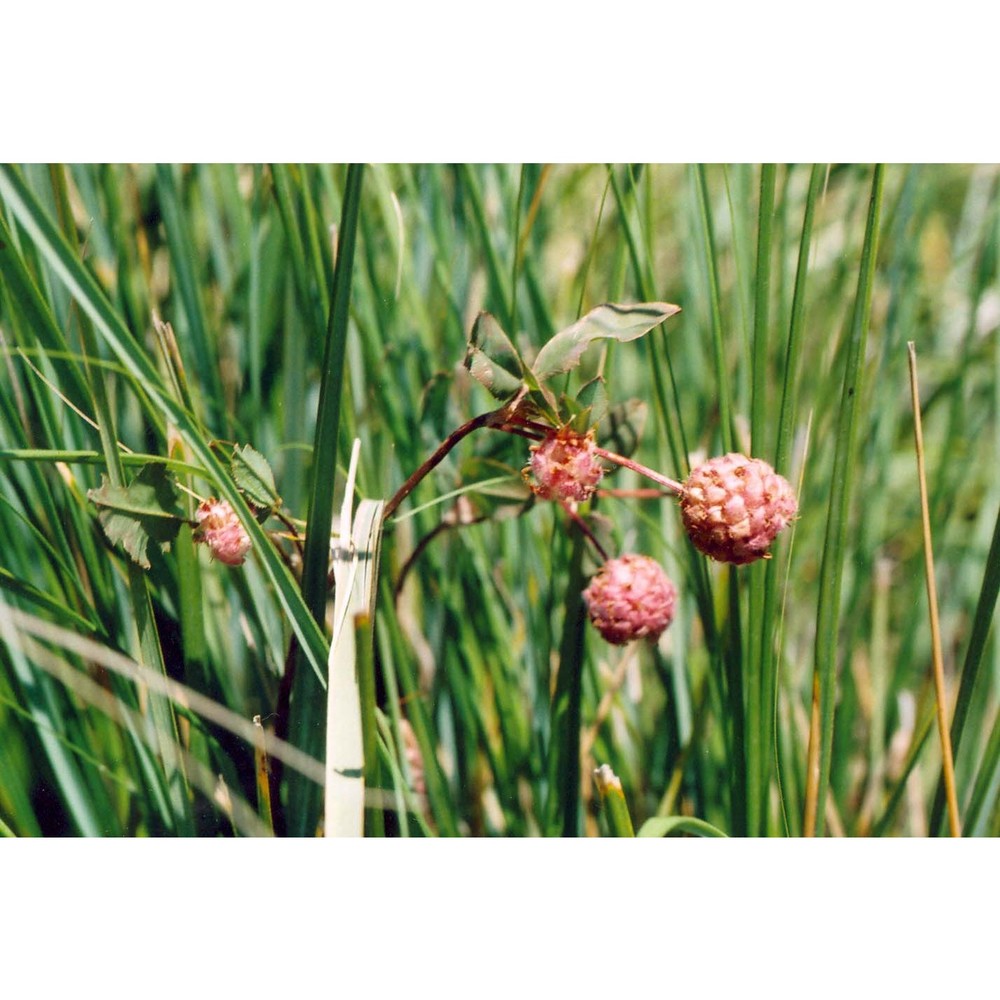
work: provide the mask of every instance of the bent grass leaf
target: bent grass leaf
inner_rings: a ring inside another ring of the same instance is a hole
[[[639,830],[637,836],[641,838],[655,838],[685,834],[699,837],[720,838],[726,838],[726,834],[707,822],[693,817],[677,816],[669,817],[654,817],[647,820]]]
[[[235,483],[251,506],[263,510],[275,510],[281,503],[281,498],[277,492],[272,469],[264,456],[247,444],[241,448],[235,447],[231,462],[231,470]]]
[[[504,463],[492,459],[476,456],[467,459],[461,463],[460,469],[463,481],[469,483],[463,493],[471,502],[475,517],[490,516],[506,516],[501,511],[516,513],[512,508],[522,507],[532,499],[532,493],[519,471]]]
[[[604,339],[626,342],[637,339],[680,311],[680,307],[669,303],[655,302],[623,305],[608,303],[598,306],[571,326],[553,336],[540,350],[531,369],[540,382],[554,375],[570,371],[578,365],[583,353],[594,341]]]
[[[186,517],[178,501],[178,495],[172,478],[161,464],[150,464],[143,467],[129,486],[115,487],[102,475],[102,486],[88,491],[88,498],[100,507],[99,520],[109,540],[116,545],[120,545],[139,566],[145,569],[151,568],[147,553],[150,539],[164,547],[173,541]]]
[[[525,366],[514,346],[492,315],[483,311],[476,319],[471,333],[465,360],[465,365],[473,376],[498,400],[505,400],[515,396],[524,383]]]

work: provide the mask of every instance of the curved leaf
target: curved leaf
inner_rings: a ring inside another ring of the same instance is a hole
[[[640,829],[637,836],[641,838],[662,837],[683,834],[701,837],[725,838],[727,835],[710,824],[702,820],[692,817],[673,816],[669,817],[654,817],[647,820]]]
[[[474,323],[464,364],[472,375],[497,399],[504,400],[516,395],[524,383],[524,364],[514,346],[491,313],[481,312]]]
[[[598,306],[568,328],[556,334],[542,347],[531,369],[539,382],[559,373],[568,372],[578,365],[583,353],[595,340],[606,339],[627,342],[641,337],[670,317],[681,311],[679,306],[660,302],[621,305],[608,303]]]

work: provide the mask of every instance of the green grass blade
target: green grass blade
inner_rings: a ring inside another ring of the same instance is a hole
[[[765,581],[769,560],[751,565],[748,574],[748,639],[746,649],[747,755],[747,830],[750,836],[759,836],[766,832],[770,767],[770,759],[763,717],[767,700],[764,693],[772,683],[763,670],[764,636],[773,634],[773,617],[765,618]],[[766,428],[768,391],[767,380],[772,226],[775,194],[775,166],[765,163],[761,169],[759,215],[752,350],[751,434],[753,457],[762,458]]]
[[[693,817],[674,816],[670,817],[653,817],[646,821],[639,830],[637,836],[641,838],[662,837],[687,834],[695,837],[725,838],[726,834],[712,825],[702,820]]]
[[[463,185],[468,195],[473,221],[477,229],[488,273],[492,294],[490,302],[504,329],[513,332],[515,328],[515,318],[511,312],[512,296],[508,293],[502,269],[493,236],[493,229],[488,222],[477,170],[470,165],[462,165],[459,170]]]
[[[634,837],[635,833],[620,780],[608,765],[603,765],[594,771],[595,783],[599,791],[602,807],[605,813],[610,833],[615,837]]]
[[[965,836],[996,836],[996,832],[989,827],[990,822],[996,823],[997,803],[1000,798],[1000,715],[995,715],[990,737],[986,746],[965,814],[963,818]]]
[[[546,828],[548,835],[579,836],[580,782],[580,731],[586,615],[582,593],[584,582],[582,567],[586,541],[582,533],[574,527],[571,531],[572,545],[565,594],[563,629],[560,647],[559,668],[551,708],[549,759],[548,765],[549,785],[546,809]]]
[[[700,234],[708,279],[713,353],[715,364],[716,390],[718,394],[719,432],[723,452],[730,452],[734,450],[731,395],[729,386],[730,380],[724,344],[721,299],[718,270],[718,256],[707,184],[705,165],[699,165],[694,171],[699,207]]]
[[[877,165],[874,172],[856,295],[844,372],[843,388],[838,418],[829,509],[820,573],[814,660],[820,695],[819,772],[813,792],[815,811],[804,832],[823,835],[826,797],[829,784],[833,741],[836,675],[841,591],[846,556],[850,506],[856,463],[858,412],[863,396],[863,373],[871,310],[872,291],[876,267],[884,172],[883,165]]]
[[[192,454],[204,469],[222,498],[228,500],[239,515],[268,576],[317,677],[322,677],[325,671],[326,641],[302,600],[297,585],[235,486],[227,470],[203,436],[193,416],[179,406],[166,389],[152,361],[111,307],[99,286],[52,224],[46,213],[10,166],[0,164],[0,194],[41,253],[93,323],[96,330],[134,381],[153,397],[175,424]],[[7,250],[0,252],[0,268],[5,265]]]
[[[156,168],[157,186],[170,255],[171,265],[176,276],[178,291],[190,334],[190,354],[184,353],[197,371],[203,387],[202,402],[205,407],[208,425],[216,436],[226,437],[228,424],[223,408],[224,397],[217,359],[218,352],[211,340],[202,299],[196,275],[196,254],[181,202],[181,196],[176,183],[174,167],[159,163]],[[182,339],[180,345],[183,353],[185,344]]]
[[[172,831],[189,834],[194,831],[188,782],[178,754],[179,736],[175,714],[168,700],[155,695],[150,697],[150,711],[156,734],[157,747],[164,769],[172,815],[163,817]],[[145,576],[133,562],[127,561],[127,578],[135,630],[142,662],[167,675],[158,634],[154,624],[152,604]],[[103,372],[87,370],[109,482],[114,487],[125,485],[124,471],[119,454],[115,419],[109,401]],[[85,357],[98,357],[98,343],[89,317],[84,311],[80,316],[80,331]],[[50,174],[58,205],[65,206],[67,202],[64,171],[53,167]],[[75,229],[64,207],[61,214],[64,237],[69,240],[68,249],[78,251]]]
[[[303,562],[302,592],[305,603],[316,623],[324,622],[327,603],[331,533],[337,453],[354,254],[359,215],[363,165],[354,163],[348,168],[330,313],[324,355],[314,444],[313,478]],[[314,756],[321,752],[325,712],[320,688],[311,672],[297,669],[292,694],[289,734],[292,741]],[[319,795],[314,785],[293,778],[289,790],[290,832],[304,836],[315,827],[319,811]]]
[[[998,513],[990,548],[986,561],[986,567],[973,620],[972,628],[961,674],[961,678],[950,731],[954,756],[958,758],[973,698],[982,670],[983,659],[1000,589],[1000,511]],[[930,822],[931,831],[939,831],[944,820],[945,796],[943,777],[939,777]]]

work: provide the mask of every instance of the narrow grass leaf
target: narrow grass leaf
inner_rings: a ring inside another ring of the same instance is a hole
[[[850,507],[856,464],[856,444],[859,406],[863,397],[863,372],[870,321],[872,293],[876,266],[884,175],[884,168],[879,164],[874,171],[854,309],[850,327],[836,437],[829,508],[820,572],[814,659],[819,698],[819,730],[811,733],[810,744],[818,746],[818,770],[808,772],[805,835],[821,835],[824,828],[827,790],[829,786],[833,739],[840,600],[846,554]]]

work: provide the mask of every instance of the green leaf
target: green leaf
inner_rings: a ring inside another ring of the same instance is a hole
[[[482,311],[474,322],[464,363],[474,378],[478,381],[497,399],[504,400],[513,397],[521,388],[524,383],[525,366],[514,346],[493,315]]]
[[[649,303],[620,305],[608,303],[598,306],[568,328],[556,334],[543,346],[531,367],[535,377],[541,382],[553,375],[570,371],[578,365],[583,353],[595,340],[606,339],[625,342],[637,339],[680,311],[680,307],[667,303]]]
[[[670,817],[654,817],[647,820],[640,829],[637,836],[641,838],[653,838],[684,834],[701,837],[725,838],[726,834],[705,821],[692,817],[672,816]]]
[[[598,425],[604,418],[608,411],[608,398],[604,376],[598,376],[586,383],[580,390],[576,398],[576,402],[583,407],[588,414],[587,418],[589,427]]]
[[[645,402],[639,399],[630,399],[614,405],[608,411],[597,433],[598,444],[625,457],[630,457],[638,447],[646,423],[648,408]]]
[[[237,446],[234,450],[231,463],[231,471],[236,484],[251,505],[262,510],[274,510],[281,504],[281,498],[277,492],[272,470],[266,458],[248,444],[241,448]]]
[[[172,478],[160,463],[144,466],[129,486],[113,487],[106,477],[102,475],[102,486],[88,491],[88,498],[100,507],[99,520],[108,538],[113,544],[122,546],[137,564],[146,570],[151,567],[146,553],[150,539],[164,547],[173,541],[181,525],[186,519],[178,500],[178,495]]]

